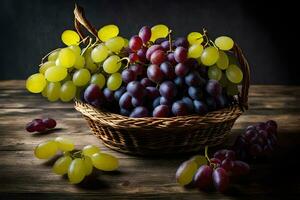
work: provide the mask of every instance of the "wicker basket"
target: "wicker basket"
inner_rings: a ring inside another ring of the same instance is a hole
[[[232,50],[238,59],[244,75],[241,91],[236,102],[233,106],[220,110],[208,113],[204,116],[195,115],[165,118],[155,118],[151,117],[143,118],[132,118],[98,109],[88,104],[75,100],[75,109],[82,113],[89,125],[93,133],[104,142],[104,144],[110,148],[121,152],[140,155],[171,154],[194,152],[206,146],[213,146],[221,144],[230,133],[232,127],[237,118],[241,115],[244,110],[248,108],[248,94],[250,74],[248,63],[239,47],[236,44]],[[82,7],[75,5],[74,14],[75,27],[81,38],[84,39],[84,34],[81,29],[84,28],[97,38],[97,31],[86,18]]]
[[[236,120],[248,106],[247,104],[250,74],[249,73],[249,66],[240,48],[236,44],[232,51],[237,57],[240,63],[244,76],[241,91],[238,97],[236,104],[227,108],[209,113],[204,116],[195,115],[164,118],[155,118],[151,117],[141,118],[132,118],[98,109],[90,105],[77,100],[75,102],[75,108],[84,115],[94,135],[101,139],[106,146],[110,148],[121,152],[140,155],[171,154],[185,153],[197,151],[207,145],[212,146],[218,145],[222,143],[230,133],[232,126]]]

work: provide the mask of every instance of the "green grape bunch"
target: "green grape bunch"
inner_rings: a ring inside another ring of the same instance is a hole
[[[60,151],[62,152],[61,156],[56,160],[51,170],[56,174],[63,175],[67,174],[70,184],[76,184],[82,182],[86,176],[88,176],[92,174],[94,168],[104,171],[112,171],[117,170],[119,166],[119,162],[117,158],[109,154],[101,152],[100,148],[94,145],[90,145],[84,146],[82,150],[75,150],[75,146],[73,142],[69,139],[64,137],[57,137],[53,140],[48,140],[43,142],[36,146],[34,153],[35,157],[39,159],[49,159],[55,156]]]

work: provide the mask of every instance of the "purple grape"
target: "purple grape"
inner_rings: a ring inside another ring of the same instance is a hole
[[[130,115],[130,117],[137,118],[145,117],[149,116],[149,113],[146,107],[140,106],[135,108],[134,109]]]
[[[119,106],[122,108],[129,110],[132,108],[131,98],[132,98],[128,92],[125,92],[121,97],[119,101]]]
[[[213,80],[209,80],[206,86],[206,92],[213,97],[217,97],[221,95],[222,89],[221,85],[217,82],[219,81]]]
[[[186,75],[185,78],[185,83],[190,86],[199,86],[201,85],[206,81],[202,78],[201,77],[197,71],[192,71]]]
[[[142,75],[143,74],[143,70],[144,70],[142,65],[138,64],[133,64],[135,65],[132,65],[128,68],[131,70],[135,73],[136,76]]]
[[[144,26],[140,29],[139,34],[139,36],[142,40],[145,45],[150,39],[151,37],[151,30],[148,26]]]
[[[174,46],[177,47],[183,47],[187,49],[188,49],[189,45],[189,43],[185,37],[180,37],[176,39],[174,43]]]
[[[155,98],[152,104],[152,107],[155,108],[160,105],[160,101],[161,97],[157,97],[156,100]]]
[[[223,150],[217,150],[219,151],[215,152],[213,157],[219,159],[221,161],[223,161],[226,157],[227,150],[225,149],[221,149]]]
[[[150,86],[151,87],[146,87],[146,94],[149,99],[153,100],[159,96],[160,95],[159,91],[156,87],[152,87]]]
[[[177,90],[174,83],[171,81],[164,81],[160,86],[159,91],[161,96],[162,96],[168,99],[172,99],[176,96],[177,92]]]
[[[234,163],[231,159],[227,158],[226,158],[222,161],[221,166],[221,167],[227,171],[228,172],[232,170]]]
[[[176,61],[174,57],[174,53],[169,53],[167,56],[167,60],[173,65],[171,66],[175,66],[177,62]]]
[[[151,55],[150,60],[152,64],[160,65],[162,63],[166,60],[166,55],[164,51],[162,50],[158,50],[154,51]]]
[[[262,122],[260,122],[256,124],[256,129],[259,130],[265,130],[267,126],[266,123]]]
[[[157,39],[156,39],[154,43],[157,44],[162,45],[160,44],[164,42],[168,40],[165,38],[159,38]]]
[[[174,102],[172,106],[172,111],[173,115],[178,116],[183,116],[188,114],[188,110],[186,105],[182,102]]]
[[[194,100],[193,103],[195,112],[200,115],[205,115],[208,111],[208,109],[204,102],[198,100]]]
[[[110,90],[107,88],[106,87],[103,91],[103,94],[107,102],[113,102],[114,100],[114,92]]]
[[[277,129],[278,127],[277,123],[273,120],[268,120],[266,123],[266,125],[274,128]]]
[[[194,104],[192,100],[188,97],[183,97],[182,100],[183,103],[186,104],[187,108],[188,108],[188,112],[191,113],[193,113],[194,109]]]
[[[151,80],[147,78],[143,78],[143,80],[142,78],[140,82],[146,89],[146,87],[151,86],[155,86],[155,85]]]
[[[122,78],[123,82],[128,83],[135,80],[136,78],[136,74],[130,69],[126,69],[122,71]]]
[[[246,141],[250,142],[252,138],[256,136],[257,132],[256,130],[250,129],[251,130],[247,130],[244,135],[244,137],[246,140]]]
[[[136,54],[139,58],[138,60],[142,62],[142,63],[146,63],[146,53],[147,49],[143,47],[137,51]]]
[[[231,170],[234,175],[237,176],[243,176],[248,174],[250,170],[250,166],[246,163],[242,161],[234,161],[233,164],[232,170]]]
[[[212,163],[216,165],[217,165],[218,168],[221,164],[223,162],[217,158],[211,158],[210,161]]]
[[[256,127],[253,125],[249,125],[246,129],[246,131],[251,130],[256,130]]]
[[[184,77],[189,71],[189,67],[186,65],[182,63],[178,63],[175,67],[175,73],[177,76]]]
[[[126,109],[122,108],[120,108],[120,114],[125,116],[129,116],[130,115],[130,111]]]
[[[131,103],[133,106],[134,107],[142,106],[143,104],[143,99],[142,98],[138,98],[132,97],[131,99]]]
[[[91,84],[85,89],[84,94],[84,100],[90,104],[97,107],[101,106],[104,102],[104,96],[102,92],[98,86],[94,84]]]
[[[161,62],[160,69],[164,75],[167,79],[174,79],[176,76],[174,71],[174,67],[172,66],[170,62],[163,62],[162,64]]]
[[[180,77],[178,77],[174,79],[174,82],[178,88],[182,88],[185,84],[184,78]]]
[[[200,100],[202,96],[202,92],[201,88],[197,88],[197,87],[190,86],[188,89],[188,93],[190,97],[194,100]]]
[[[154,82],[159,83],[161,80],[162,82],[163,76],[163,74],[158,65],[155,65],[154,64],[150,65],[147,69],[147,75],[150,80]]]
[[[217,191],[221,192],[225,192],[227,189],[229,185],[229,177],[225,169],[224,169],[220,167],[219,167],[215,169],[212,174],[213,183],[215,187],[217,190]]]
[[[45,124],[41,121],[35,121],[33,127],[34,125],[34,130],[38,132],[43,132],[47,130],[45,129],[47,129]]]
[[[184,48],[180,46],[181,47],[177,47],[174,52],[174,56],[175,60],[179,63],[184,63],[186,61],[187,57],[187,53],[188,53],[186,48]]]
[[[46,128],[50,129],[55,128],[56,124],[57,124],[55,120],[51,118],[46,118],[42,120],[42,121],[46,127]]]
[[[197,171],[194,177],[194,183],[197,188],[201,190],[206,189],[210,188],[209,187],[212,183],[212,176],[213,170],[210,166],[206,165],[202,165]]]
[[[116,101],[120,101],[119,100],[121,97],[126,91],[126,87],[125,86],[121,86],[119,89],[114,92],[114,97]]]
[[[26,130],[29,132],[35,132],[36,131],[35,128],[33,120],[32,122],[27,123],[26,126]]]
[[[163,50],[163,48],[159,45],[153,45],[149,47],[146,53],[146,59],[150,61],[151,55],[157,50]]]
[[[227,150],[225,156],[225,158],[227,158],[231,160],[235,160],[236,158],[235,152],[232,150]]]
[[[141,83],[137,81],[133,81],[129,83],[128,84],[126,88],[128,93],[132,96],[138,98],[142,98],[144,95],[144,89],[145,89]]]
[[[138,61],[139,61],[139,56],[135,53],[131,53],[129,56],[130,63],[134,63]]]
[[[183,63],[191,69],[196,70],[200,69],[199,68],[199,65],[197,60],[193,58],[189,58]]]
[[[265,139],[267,139],[269,135],[269,133],[265,130],[260,130],[258,131],[259,135],[260,135]]]
[[[168,99],[164,97],[160,97],[160,105],[164,105],[171,106],[172,104],[172,100],[170,99]]]
[[[143,45],[143,41],[142,40],[139,36],[135,35],[134,37],[133,35],[129,41],[129,45],[128,43],[130,49],[134,51],[135,51],[139,50],[142,46]]]
[[[170,48],[169,41],[167,40],[165,41],[164,41],[160,44],[161,46],[164,50],[164,51],[168,51]]]
[[[220,95],[216,97],[215,98],[216,103],[217,107],[217,108],[221,109],[226,107],[228,104],[228,102],[226,96],[225,96],[221,94],[222,95]]]
[[[165,105],[160,105],[156,107],[153,111],[153,117],[168,117],[170,113],[169,107]]]

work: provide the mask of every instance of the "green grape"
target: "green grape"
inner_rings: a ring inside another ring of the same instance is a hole
[[[35,73],[37,74],[34,74],[27,78],[26,82],[26,86],[27,90],[33,93],[39,93],[43,91],[46,85],[46,80],[44,75],[40,73]]]
[[[72,30],[66,30],[62,33],[61,38],[62,42],[68,46],[73,45],[77,45],[80,40],[80,38],[78,34],[76,34],[78,33]]]
[[[93,165],[92,161],[90,157],[84,157],[83,159],[85,167],[85,172],[86,176],[90,175],[92,173],[93,169]]]
[[[86,68],[90,70],[92,73],[96,71],[98,67],[93,61],[91,57],[91,53],[92,49],[88,49],[85,53],[84,55],[86,64],[85,63]]]
[[[44,63],[43,63],[39,69],[39,72],[43,74],[45,74],[45,71],[49,68],[53,66],[55,66],[55,62],[53,61],[48,61]]]
[[[75,158],[71,163],[68,169],[68,176],[70,183],[75,184],[79,183],[85,178],[86,172],[85,165],[83,160],[79,158]]]
[[[45,73],[45,76],[48,81],[53,82],[58,82],[66,78],[66,77],[68,73],[67,74],[67,69],[63,67],[58,66],[55,66],[48,68]]]
[[[191,58],[199,58],[201,55],[203,51],[203,46],[201,45],[195,44],[191,46],[190,46],[188,50],[188,57]]]
[[[176,173],[176,179],[179,184],[183,186],[188,184],[193,180],[193,176],[194,176],[198,168],[198,164],[194,161],[187,161],[183,163],[182,163],[178,169]]]
[[[100,74],[94,74],[91,78],[90,84],[91,82],[91,84],[95,84],[101,89],[104,87],[105,83],[105,78],[103,74],[99,73]]]
[[[57,101],[59,98],[60,94],[60,90],[61,86],[60,82],[50,82],[47,86],[47,97],[49,101]]]
[[[216,65],[212,65],[214,66],[209,67],[208,71],[208,75],[209,79],[220,80],[222,76],[222,72]]]
[[[191,32],[187,37],[187,39],[190,44],[190,45],[197,44],[199,45],[200,44],[203,42],[203,35],[201,33],[197,32]]]
[[[230,83],[229,83],[226,88],[226,92],[228,96],[233,96],[238,94],[239,93],[238,86],[236,84]]]
[[[160,24],[153,26],[151,29],[151,36],[150,41],[154,42],[156,40],[160,38],[164,38],[168,36],[169,32],[169,28],[165,25],[161,24]]]
[[[68,173],[68,169],[72,161],[72,158],[69,156],[63,156],[61,157],[57,160],[56,161],[53,166],[52,171],[53,169],[53,172],[59,175],[63,175],[67,173]]]
[[[68,68],[72,67],[75,63],[76,59],[76,55],[73,50],[72,50],[69,48],[65,48],[61,50],[58,56],[58,58],[59,66],[63,67]]]
[[[43,97],[47,98],[47,93],[48,81],[46,81],[46,85],[42,92],[41,93]]]
[[[85,64],[85,58],[81,55],[76,55],[76,60],[74,66],[74,68],[79,69],[83,68]]]
[[[239,67],[235,65],[229,65],[229,66],[226,71],[226,75],[229,81],[231,81],[233,83],[239,83],[241,82],[243,78],[243,74]]]
[[[128,47],[129,45],[129,40],[125,38],[123,38],[124,40],[124,47]]]
[[[225,73],[222,72],[222,75],[220,80],[219,81],[220,85],[223,87],[227,87],[228,83],[228,80]]]
[[[57,153],[58,149],[57,143],[53,140],[50,140],[43,142],[38,145],[35,149],[34,151],[35,157],[39,158],[40,159],[47,159],[52,157]]]
[[[72,51],[73,49],[73,53],[74,52],[76,56],[81,54],[81,48],[77,45],[72,45],[67,48],[70,48]]]
[[[98,36],[100,40],[104,42],[112,38],[117,36],[119,34],[119,30],[118,26],[111,24],[112,25],[107,25],[102,27],[98,32]]]
[[[111,75],[110,76],[107,81],[107,88],[112,91],[118,90],[117,89],[121,86],[122,82],[122,78],[120,73],[115,73]]]
[[[120,51],[124,46],[125,43],[123,38],[118,36],[113,38],[112,38],[108,40],[105,42],[105,46],[111,51],[116,53],[120,52]]]
[[[120,68],[122,63],[121,62],[119,56],[115,55],[113,55],[109,57],[104,61],[103,66],[103,68],[105,72],[111,74],[117,72]]]
[[[68,81],[64,83],[61,87],[60,94],[60,98],[63,102],[67,102],[71,100],[75,97],[76,93],[76,87],[72,81]]]
[[[226,36],[221,36],[215,39],[215,43],[218,48],[222,50],[228,50],[232,49],[232,48],[234,44],[234,42],[230,37]]]
[[[75,147],[74,146],[73,140],[72,142],[70,139],[63,137],[56,137],[55,140],[57,142],[58,148],[59,150],[64,151],[70,151],[74,150]]]
[[[105,45],[101,44],[100,44],[91,51],[91,57],[94,62],[98,63],[104,61],[107,57],[109,53],[108,49]]]
[[[111,155],[104,153],[96,153],[91,157],[94,167],[96,167],[98,169],[105,171],[112,171],[116,170],[119,166],[119,163],[117,158]]]
[[[215,47],[211,46],[210,47],[206,47],[203,51],[201,56],[201,60],[202,64],[206,66],[210,66],[214,65],[217,61],[219,57],[219,53],[218,51]]]
[[[73,83],[77,86],[83,86],[87,84],[90,80],[91,76],[90,71],[84,68],[82,69],[80,69],[76,71],[73,75]]]
[[[224,51],[219,51],[219,58],[217,62],[216,63],[217,67],[223,70],[227,69],[229,64],[229,59],[227,55]]]
[[[200,166],[208,164],[208,162],[205,156],[201,155],[198,155],[194,156],[189,160],[195,162],[197,164],[197,168],[201,167]]]
[[[100,151],[100,148],[94,145],[88,145],[86,146],[82,149],[83,156],[84,155],[90,157],[94,154],[97,153],[101,152]]]
[[[48,61],[52,61],[55,62],[58,57],[60,50],[55,50],[55,51],[51,53],[48,57]]]

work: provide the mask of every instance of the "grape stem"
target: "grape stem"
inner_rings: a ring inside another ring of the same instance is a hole
[[[81,55],[85,55],[84,54],[92,44],[92,38],[89,38],[89,42],[87,46],[82,50]]]
[[[56,51],[60,50],[62,48],[58,48],[56,49],[55,49],[45,55],[41,60],[41,62],[39,66],[41,66],[44,62],[45,59],[51,54]]]
[[[167,53],[174,51],[172,49],[172,37],[171,36],[172,30],[169,30],[168,36],[169,46],[169,51],[168,49]]]
[[[128,61],[127,62],[126,66],[124,67],[127,68],[128,68],[130,61],[131,60],[127,57],[125,57],[121,58],[118,62],[118,63],[124,60]]]
[[[205,157],[209,163],[211,162],[209,157],[208,154],[208,146],[205,146]]]
[[[206,28],[203,28],[203,38],[204,38],[206,42],[203,46],[206,47],[209,43],[210,39],[209,41],[207,30]]]
[[[79,151],[75,151],[71,156],[73,158],[81,158],[82,156],[82,150],[77,150]],[[79,157],[78,155],[79,153]]]

